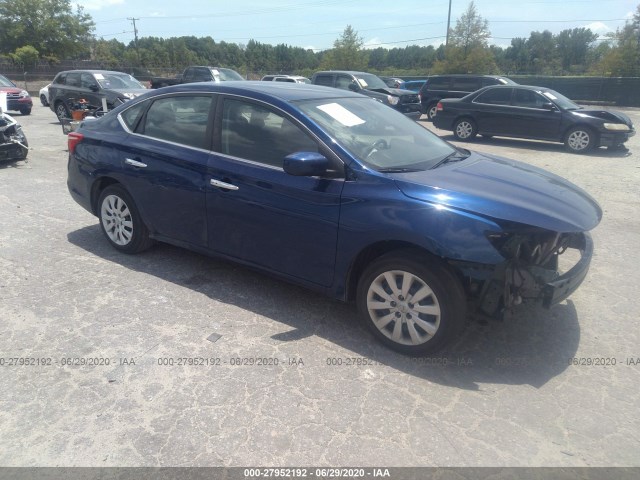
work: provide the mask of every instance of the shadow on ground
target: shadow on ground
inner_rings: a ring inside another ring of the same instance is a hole
[[[557,306],[550,310],[534,307],[522,308],[506,321],[483,324],[470,320],[461,337],[445,350],[426,358],[409,358],[394,352],[380,344],[356,319],[355,305],[342,303],[229,262],[208,257],[162,243],[142,254],[133,256],[118,253],[108,243],[96,224],[70,233],[67,239],[73,244],[97,256],[125,267],[201,293],[212,299],[261,315],[288,326],[292,329],[272,337],[277,342],[295,342],[302,338],[315,335],[352,352],[352,357],[365,357],[403,372],[441,384],[475,391],[481,383],[506,384],[528,384],[538,388],[565,370],[578,348],[580,333],[577,313],[571,301]]]

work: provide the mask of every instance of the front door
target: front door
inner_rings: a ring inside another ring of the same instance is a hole
[[[325,177],[303,177],[288,175],[282,168],[284,157],[295,152],[322,151],[322,146],[311,134],[285,113],[248,99],[227,97],[218,107],[215,152],[211,157],[208,170],[210,183],[207,194],[208,236],[210,249],[252,264],[323,286],[329,286],[333,278],[337,240],[341,193],[343,186],[342,166],[337,159],[334,173]]]

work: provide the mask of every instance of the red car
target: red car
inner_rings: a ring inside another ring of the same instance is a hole
[[[2,75],[0,75],[0,92],[7,92],[7,111],[18,111],[24,115],[29,115],[31,112],[33,103],[29,93],[25,90],[18,87],[11,81]]]

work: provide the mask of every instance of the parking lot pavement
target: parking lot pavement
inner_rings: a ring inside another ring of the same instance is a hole
[[[463,146],[517,159],[557,172],[590,192],[602,205],[605,217],[593,233],[596,250],[588,277],[578,292],[552,310],[521,309],[504,323],[471,324],[449,349],[428,359],[409,359],[380,346],[355,320],[355,309],[244,268],[162,244],[139,256],[119,255],[105,241],[94,218],[71,200],[66,187],[66,140],[51,110],[36,105],[31,116],[18,116],[32,148],[28,161],[0,165],[0,466],[295,466],[638,466],[640,446],[640,334],[637,305],[640,259],[639,135],[629,141],[630,154],[600,150],[589,156],[566,154],[561,145],[501,139],[481,140]],[[637,127],[640,123],[640,110],[628,110]]]

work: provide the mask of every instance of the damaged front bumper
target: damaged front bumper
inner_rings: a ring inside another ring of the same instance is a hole
[[[561,302],[570,296],[582,283],[588,272],[594,248],[591,236],[587,233],[582,232],[561,235],[557,237],[556,241],[540,263],[529,263],[518,257],[506,259],[503,263],[492,266],[467,266],[461,269],[470,280],[470,288],[472,292],[472,299],[477,311],[481,314],[501,319],[506,311],[522,303],[538,303],[547,308]],[[567,251],[576,252],[580,258],[565,272],[559,271],[559,259]]]

